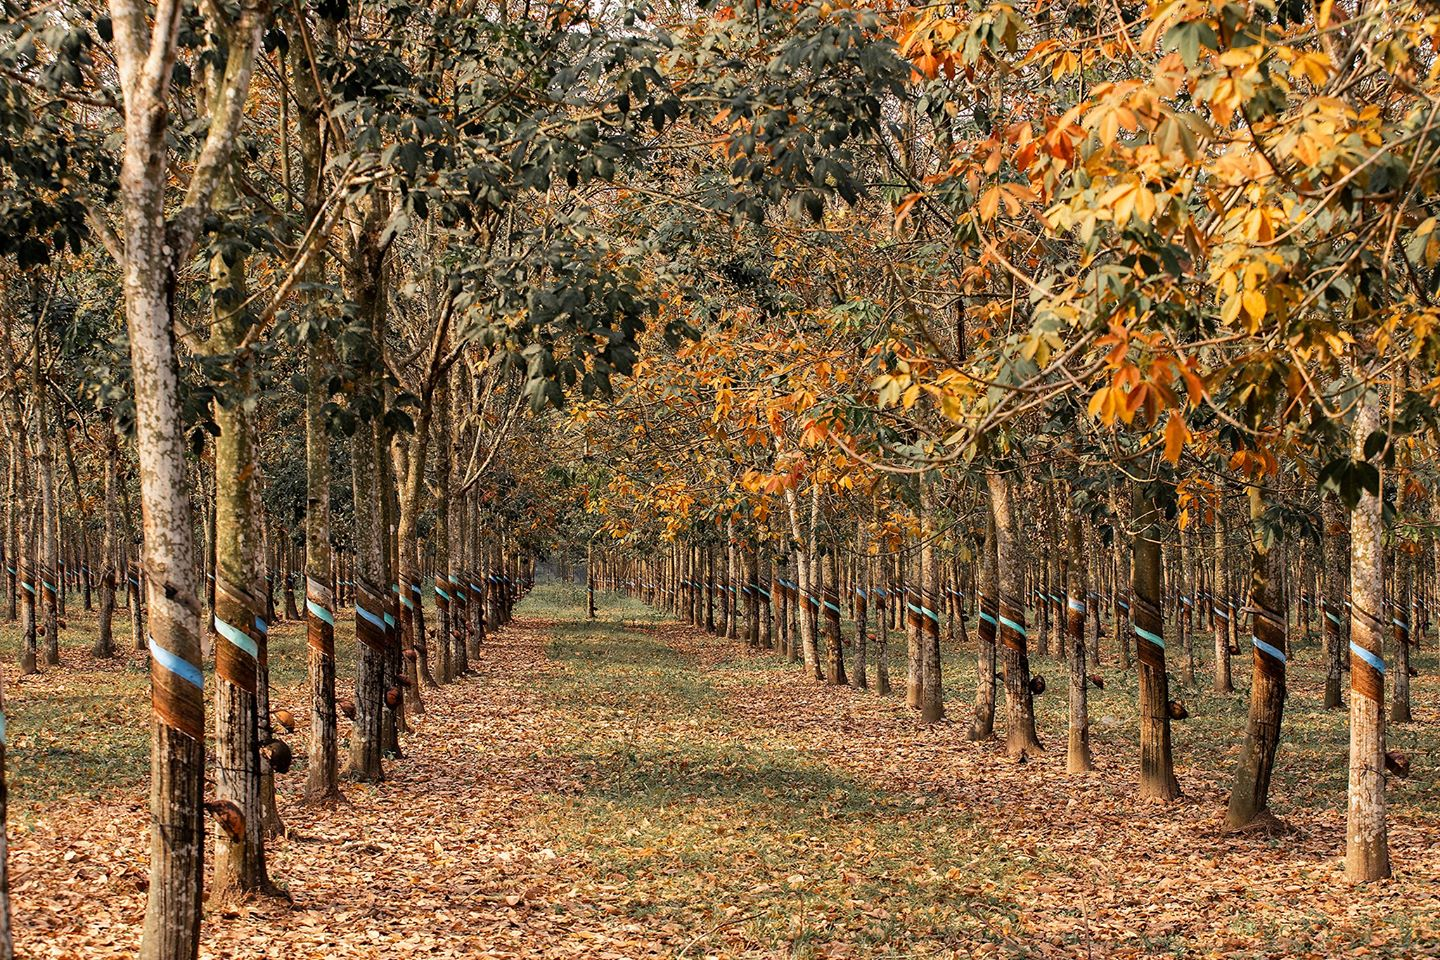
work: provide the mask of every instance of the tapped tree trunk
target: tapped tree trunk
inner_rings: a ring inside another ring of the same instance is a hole
[[[96,658],[109,658],[114,656],[113,622],[117,588],[115,514],[119,508],[116,486],[115,460],[118,454],[113,425],[106,421],[101,427],[105,435],[105,440],[103,531],[99,558],[101,575],[98,617],[98,633],[93,653]]]
[[[859,689],[868,689],[868,622],[867,618],[870,582],[870,565],[864,521],[857,523],[856,576],[854,611],[856,626],[856,646],[852,663],[851,684]]]
[[[346,776],[361,782],[383,781],[383,728],[386,691],[386,657],[390,631],[386,621],[389,613],[385,520],[378,435],[379,425],[374,418],[361,418],[352,439],[351,458],[355,520],[354,595],[355,635],[359,646],[353,704],[353,725]],[[372,315],[375,308],[370,290],[371,332],[378,342],[378,320]]]
[[[1067,773],[1083,773],[1092,769],[1088,715],[1085,620],[1086,616],[1087,566],[1085,562],[1083,532],[1079,512],[1071,508],[1066,518],[1067,590],[1067,612],[1065,628],[1065,643],[1069,669],[1069,715]]]
[[[1013,482],[1009,474],[991,471],[987,476],[992,512],[994,516],[997,560],[998,602],[997,606],[998,634],[1004,649],[1003,671],[1007,697],[1007,754],[1013,758],[1035,756],[1042,749],[1036,732],[1027,647],[1024,601],[1024,565],[1017,539],[1013,508]]]
[[[922,612],[923,601],[919,594],[924,581],[923,570],[917,568],[913,580],[907,577],[901,594],[897,599],[897,604],[903,603],[907,640],[906,677],[906,700],[910,707],[920,709],[924,700],[924,672],[923,668],[925,635],[924,620]],[[922,564],[918,551],[914,557],[914,567],[920,568]],[[908,566],[903,552],[899,562]]]
[[[922,479],[921,502],[925,511],[922,520],[922,542],[919,555],[920,567],[917,588],[914,595],[921,619],[921,718],[924,723],[938,723],[944,715],[940,641],[940,603],[939,596],[940,572],[934,551],[933,520],[929,509],[931,492]]]
[[[51,448],[49,406],[42,367],[41,330],[43,312],[36,316],[32,354],[32,402],[34,421],[32,431],[40,499],[36,520],[34,578],[33,583],[43,620],[41,631],[45,638],[45,663],[50,666],[60,665],[59,640],[59,597],[61,572],[59,563],[54,459]]]
[[[108,244],[120,265],[132,371],[143,524],[145,582],[149,591],[150,630],[140,624],[137,576],[135,629],[137,645],[148,644],[150,651],[152,726],[150,811],[151,819],[150,874],[140,960],[192,960],[198,949],[203,870],[204,715],[200,641],[201,611],[185,434],[170,294],[180,264],[187,262],[239,129],[268,9],[254,0],[241,0],[228,21],[216,7],[204,13],[210,33],[223,36],[226,54],[218,70],[221,109],[211,116],[192,170],[184,202],[171,221],[166,217],[170,118],[166,102],[179,47],[180,4],[163,2],[153,8],[140,0],[109,0],[114,30],[112,48],[124,101],[123,148],[119,179],[119,202],[123,236]]]
[[[343,799],[339,786],[339,743],[336,687],[335,627],[338,610],[335,579],[336,559],[331,542],[331,443],[325,407],[332,396],[328,385],[335,350],[324,330],[314,330],[308,347],[305,410],[306,449],[305,606],[307,652],[307,684],[310,707],[307,768],[304,796],[308,804],[329,804]],[[293,43],[290,48],[292,86],[299,109],[296,124],[300,149],[304,217],[311,223],[321,214],[323,156],[319,94],[315,84],[313,50],[308,43]],[[315,304],[311,290],[325,279],[326,269],[318,258],[306,266],[302,302],[313,311]]]
[[[312,804],[330,803],[342,798],[338,783],[338,721],[335,689],[336,667],[334,635],[337,609],[333,587],[333,558],[330,541],[330,441],[324,408],[329,399],[326,348],[318,341],[311,344],[305,409],[307,484],[305,591],[308,689],[311,709],[305,799]]]
[[[452,561],[451,546],[451,470],[452,442],[449,376],[448,372],[442,374],[436,388],[435,402],[436,448],[434,492],[436,519],[433,541],[435,549],[434,586],[436,609],[436,641],[440,682],[446,684],[454,682],[456,662],[453,653],[454,628],[452,623],[450,574]]]
[[[1409,620],[1412,585],[1413,558],[1406,548],[1407,544],[1398,543],[1394,553],[1396,563],[1394,599],[1391,605],[1392,634],[1395,646],[1395,667],[1392,681],[1390,722],[1412,722],[1410,687],[1410,660],[1411,624]]]
[[[1166,670],[1161,578],[1161,548],[1156,538],[1159,508],[1138,486],[1135,492],[1133,517],[1135,525],[1131,613],[1139,668],[1140,734],[1140,798],[1168,801],[1179,797],[1180,791],[1174,775],[1171,745],[1168,676]]]
[[[0,310],[0,338],[5,345],[10,388],[5,391],[5,412],[8,430],[12,499],[9,507],[14,548],[10,557],[16,585],[11,600],[18,599],[22,641],[20,659],[20,676],[27,676],[37,672],[36,595],[33,580],[33,507],[30,496],[31,483],[28,465],[33,461],[28,452],[27,429],[20,402],[19,392],[23,383],[15,357],[8,311]]]
[[[1130,587],[1130,614],[1135,632],[1135,650],[1139,665],[1140,693],[1140,800],[1173,800],[1180,795],[1171,753],[1171,731],[1169,727],[1169,676],[1165,671],[1165,623],[1162,615],[1161,572],[1161,545],[1155,538],[1160,509],[1140,488],[1135,489],[1135,559]]]
[[[1223,512],[1223,503],[1217,498],[1214,510],[1214,553],[1213,562],[1212,607],[1214,630],[1215,658],[1213,688],[1216,692],[1229,693],[1234,692],[1230,655],[1229,632],[1230,605],[1225,586],[1225,559],[1226,533]]]
[[[1336,498],[1330,495],[1325,501],[1322,514],[1324,527],[1322,540],[1324,561],[1322,610],[1325,645],[1326,677],[1324,703],[1325,709],[1337,709],[1343,707],[1342,690],[1342,675],[1345,652],[1342,633],[1345,562],[1345,538],[1348,532],[1344,515]]]
[[[1190,615],[1192,608],[1190,595],[1196,587],[1188,581],[1191,571],[1191,559],[1190,542],[1187,530],[1183,527],[1179,530],[1180,546],[1177,574],[1173,590],[1177,604],[1176,609],[1177,626],[1182,639],[1181,683],[1186,687],[1194,687],[1196,683],[1195,658],[1192,623]]]
[[[1259,484],[1251,483],[1248,487],[1252,527],[1251,536],[1251,581],[1249,603],[1252,619],[1253,670],[1246,738],[1236,773],[1226,818],[1226,828],[1234,830],[1245,826],[1256,820],[1267,808],[1268,791],[1279,741],[1286,686],[1286,619],[1275,601],[1271,578],[1270,547],[1262,530],[1263,505]]]
[[[978,584],[979,606],[976,629],[977,645],[977,664],[976,693],[972,720],[967,737],[973,741],[987,740],[994,736],[994,723],[996,699],[996,645],[999,587],[996,527],[994,511],[987,504],[985,508],[986,532],[980,547]]]
[[[881,696],[887,696],[893,691],[889,670],[889,652],[888,648],[890,627],[888,605],[891,599],[892,592],[889,586],[888,560],[882,557],[879,575],[880,584],[871,592],[876,599],[877,646],[876,653],[876,693]]]
[[[821,592],[826,628],[826,683],[833,685],[845,685],[847,681],[844,664],[839,587],[839,571],[838,552],[831,547],[824,561],[827,567],[824,587]]]
[[[1380,497],[1363,490],[1351,518],[1351,629],[1350,652],[1351,684],[1349,769],[1345,879],[1358,883],[1391,876],[1386,820],[1385,769],[1384,596],[1382,557],[1382,503]],[[1379,397],[1371,391],[1357,404],[1351,455],[1358,460],[1365,459],[1365,444],[1371,433],[1380,428]]]
[[[811,553],[806,545],[808,541],[802,532],[799,517],[798,499],[793,489],[787,487],[785,493],[792,536],[796,544],[794,551],[795,564],[797,616],[805,670],[808,676],[819,676],[818,652],[813,619],[806,608],[813,598],[813,589]]]
[[[254,385],[252,359],[240,347],[251,325],[247,312],[243,260],[218,257],[211,263],[214,307],[212,345],[217,355],[231,354],[234,394],[215,401],[214,417],[220,433],[215,440],[216,507],[216,606],[214,615],[216,688],[216,797],[221,804],[231,804],[239,819],[238,830],[216,829],[211,901],[220,905],[269,888],[265,851],[265,812],[262,804],[261,709],[267,610],[258,592],[263,589],[263,545],[255,464],[257,454],[253,423],[247,410]]]

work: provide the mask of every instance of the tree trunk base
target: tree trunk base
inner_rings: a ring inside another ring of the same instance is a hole
[[[1259,834],[1271,837],[1294,833],[1296,829],[1277,817],[1269,809],[1262,809],[1253,816],[1248,822],[1237,825],[1232,825],[1227,821],[1222,828],[1222,833],[1230,835],[1245,834]]]

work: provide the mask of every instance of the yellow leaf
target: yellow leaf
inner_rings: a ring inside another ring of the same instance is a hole
[[[1264,317],[1266,312],[1266,299],[1264,293],[1258,290],[1247,290],[1243,296],[1243,307],[1253,322],[1258,324]]]
[[[995,217],[1000,201],[1000,192],[998,187],[992,185],[981,197],[978,206],[978,212],[983,223],[987,222]]]
[[[1087,410],[1088,416],[1095,417],[1099,414],[1106,402],[1110,387],[1106,386],[1098,389],[1092,397],[1088,405]]]
[[[1165,432],[1165,443],[1164,458],[1173,465],[1177,464],[1186,442],[1190,439],[1190,433],[1183,419],[1178,411],[1172,411],[1168,417]]]

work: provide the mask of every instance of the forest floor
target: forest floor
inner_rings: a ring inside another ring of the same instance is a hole
[[[1039,659],[1053,690],[1037,701],[1046,755],[1025,765],[1006,760],[1001,744],[966,742],[973,665],[960,649],[945,658],[949,720],[925,729],[899,697],[818,686],[781,658],[665,621],[636,602],[610,597],[588,624],[578,588],[547,585],[525,600],[516,622],[488,644],[476,676],[425,694],[427,708],[381,786],[346,785],[347,805],[317,810],[299,805],[303,762],[281,781],[280,806],[289,834],[271,845],[270,872],[292,900],[264,899],[206,916],[201,955],[220,958],[483,957],[1411,957],[1440,955],[1440,786],[1436,781],[1440,691],[1433,648],[1427,648],[1415,690],[1417,722],[1391,728],[1391,742],[1412,756],[1411,778],[1390,781],[1391,843],[1398,879],[1354,889],[1343,882],[1346,715],[1320,709],[1316,649],[1298,651],[1271,800],[1285,830],[1225,835],[1220,822],[1244,728],[1245,696],[1185,691],[1194,718],[1174,726],[1181,801],[1163,806],[1136,802],[1135,681],[1110,664],[1104,691],[1091,691],[1097,772],[1065,775],[1062,667]],[[141,660],[94,661],[86,651],[94,621],[74,611],[60,667],[17,682],[8,666],[11,863],[18,956],[91,958],[134,954],[145,903],[148,694]],[[276,706],[302,716],[303,634],[296,623],[271,631]],[[0,655],[14,663],[14,629],[0,633]]]

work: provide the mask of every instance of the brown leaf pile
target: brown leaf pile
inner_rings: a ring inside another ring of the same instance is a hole
[[[1440,825],[1433,816],[1394,821],[1391,846],[1401,880],[1352,889],[1340,879],[1344,810],[1290,818],[1284,835],[1221,833],[1224,790],[1213,776],[1181,769],[1186,797],[1165,807],[1135,803],[1134,757],[1119,749],[1101,755],[1093,775],[1066,776],[1062,743],[1033,763],[1011,764],[996,743],[969,744],[960,721],[922,727],[900,698],[822,687],[765,655],[746,656],[733,644],[673,625],[654,634],[717,692],[720,738],[791,748],[815,767],[910,798],[917,810],[963,837],[978,858],[1004,858],[1014,879],[1004,888],[960,863],[918,864],[948,900],[1004,905],[985,937],[920,935],[926,956],[1242,957],[1421,956],[1440,954]],[[785,910],[812,880],[774,864],[780,882],[751,889],[752,902],[710,904],[707,922],[650,916],[637,909],[631,881],[551,832],[535,809],[566,812],[602,769],[576,755],[576,743],[645,726],[661,744],[718,735],[693,715],[642,715],[598,689],[590,711],[554,703],[545,680],[562,669],[546,657],[553,623],[524,618],[487,646],[476,677],[426,694],[428,708],[382,787],[346,786],[349,803],[324,810],[299,805],[300,776],[285,777],[280,803],[290,834],[272,845],[270,871],[294,901],[261,899],[205,920],[201,956],[232,958],[787,956],[917,956],[903,937],[882,950],[853,943],[838,920],[818,941],[770,939],[746,922],[778,901]],[[11,862],[18,954],[29,958],[133,956],[145,903],[147,813],[138,790],[102,803],[62,802],[13,841]],[[835,879],[851,887],[894,879],[865,875],[865,856],[834,865]],[[726,839],[767,825],[717,822],[705,828]],[[854,909],[879,918],[882,908],[857,902]],[[966,703],[951,702],[953,716],[969,719]]]

